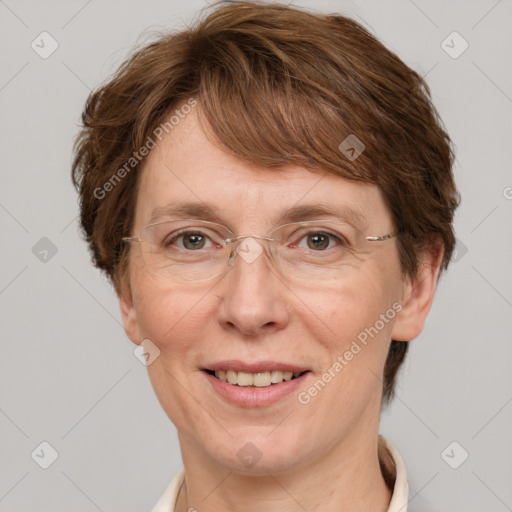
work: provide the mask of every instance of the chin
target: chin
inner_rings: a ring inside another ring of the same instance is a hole
[[[211,445],[207,450],[216,463],[235,473],[251,476],[264,476],[285,473],[292,468],[296,469],[307,456],[304,447],[304,436],[297,436],[284,429],[279,435],[269,434],[273,428],[259,429],[259,433],[252,428],[247,431],[240,432],[232,437],[226,437],[226,442],[217,444],[218,449],[213,453]]]

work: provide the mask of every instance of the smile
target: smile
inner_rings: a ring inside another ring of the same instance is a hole
[[[289,381],[301,376],[304,372],[296,372],[275,370],[263,371],[253,373],[249,372],[232,370],[206,370],[206,372],[220,380],[227,383],[243,387],[267,387],[281,383],[284,381]]]
[[[265,407],[276,403],[291,395],[303,386],[312,373],[308,367],[281,361],[263,360],[250,362],[235,359],[207,363],[201,369],[212,391],[226,401],[241,407]]]

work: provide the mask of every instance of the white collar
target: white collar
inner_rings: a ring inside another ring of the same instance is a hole
[[[404,464],[396,448],[387,440],[384,437],[379,435],[379,444],[383,446],[388,452],[390,456],[391,462],[395,469],[396,477],[392,496],[389,507],[387,512],[407,512],[408,490],[408,485],[406,471]],[[174,477],[157,503],[151,512],[174,512],[179,491],[183,483],[185,474],[183,467]]]
[[[383,445],[388,451],[395,469],[395,482],[392,497],[387,512],[407,512],[408,496],[408,484],[405,466],[399,453],[395,447],[390,441],[386,440],[383,436],[379,435],[379,443]]]

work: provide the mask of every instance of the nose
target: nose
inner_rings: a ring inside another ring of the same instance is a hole
[[[287,288],[273,267],[265,241],[249,237],[241,240],[233,254],[232,267],[223,280],[222,289],[222,299],[219,312],[219,321],[225,330],[237,331],[246,336],[255,336],[268,334],[285,328],[289,321],[290,311],[289,303],[286,299]]]

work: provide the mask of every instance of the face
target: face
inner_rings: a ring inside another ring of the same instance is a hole
[[[172,283],[147,268],[139,243],[130,247],[130,275],[131,297],[120,297],[126,333],[136,345],[147,339],[161,351],[148,368],[150,379],[161,405],[178,430],[184,458],[192,453],[206,461],[239,472],[285,472],[312,464],[339,452],[341,446],[355,446],[378,429],[383,368],[391,339],[409,339],[418,334],[430,303],[433,285],[427,290],[417,288],[401,274],[395,239],[374,243],[335,279],[291,280],[277,272],[265,250],[250,264],[239,256],[223,277],[200,283]],[[303,168],[291,166],[277,170],[255,168],[220,150],[202,131],[195,112],[191,112],[149,154],[140,178],[133,235],[137,237],[156,212],[183,201],[210,205],[220,222],[236,234],[267,235],[286,211],[297,206],[326,206],[341,212],[352,211],[360,215],[358,221],[368,235],[381,235],[393,232],[394,227],[378,187],[354,182],[329,174],[313,173]],[[258,377],[234,374],[238,379],[261,379],[262,386],[242,386],[225,382],[212,375],[214,370],[229,370],[263,374]],[[282,380],[286,372],[300,374],[291,380]],[[266,371],[279,382],[268,385]],[[321,215],[321,220],[332,221],[332,215]],[[260,460],[253,467],[247,457]]]

